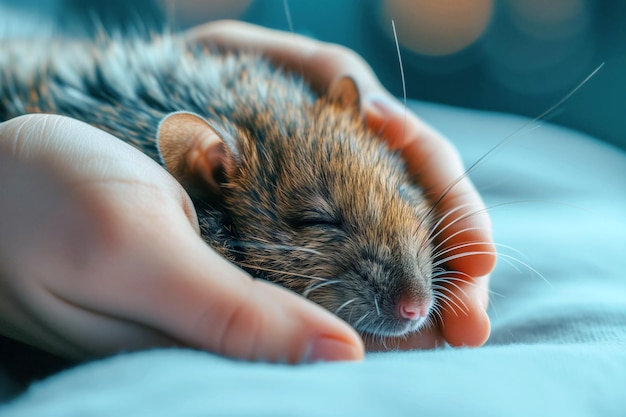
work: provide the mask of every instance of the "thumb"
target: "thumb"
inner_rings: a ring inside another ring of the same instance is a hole
[[[211,249],[200,238],[188,222],[188,227],[180,227],[159,234],[145,241],[150,243],[142,248],[142,254],[134,258],[137,262],[137,273],[130,273],[125,264],[126,288],[138,291],[112,292],[109,296],[101,286],[97,295],[104,308],[110,309],[112,305],[115,311],[106,311],[110,315],[121,316],[156,329],[186,344],[229,357],[251,360],[294,363],[320,361],[359,360],[365,355],[362,339],[349,325],[321,307],[286,289],[262,280],[255,280]]]
[[[361,360],[364,354],[363,344],[359,336],[350,326],[319,306],[290,291],[262,280],[255,280],[208,248],[197,238],[186,250],[186,261],[184,265],[176,265],[173,270],[160,278],[164,284],[163,289],[172,304],[162,323],[173,336],[191,344],[226,356],[245,359],[295,363],[322,360]]]

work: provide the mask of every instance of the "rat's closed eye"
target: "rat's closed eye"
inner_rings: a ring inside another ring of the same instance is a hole
[[[291,226],[297,229],[302,229],[314,227],[326,228],[341,229],[344,223],[340,216],[333,213],[321,210],[310,209],[306,209],[294,214],[288,218],[288,221]]]

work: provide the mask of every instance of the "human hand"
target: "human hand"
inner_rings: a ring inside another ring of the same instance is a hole
[[[284,289],[260,280],[255,280],[210,249],[201,239],[192,203],[182,187],[161,167],[142,153],[102,131],[72,119],[48,115],[27,115],[0,124],[0,333],[47,350],[63,357],[78,360],[147,347],[181,345],[204,349],[230,357],[294,363],[317,360],[357,360],[363,358],[363,345],[358,335],[345,323],[317,305]]]
[[[431,202],[436,205],[436,215],[443,220],[436,231],[435,244],[438,248],[438,259],[446,259],[445,266],[450,272],[448,281],[436,283],[445,286],[438,297],[440,322],[438,328],[427,329],[408,337],[367,346],[372,350],[395,348],[407,349],[440,345],[444,340],[454,346],[480,346],[488,339],[490,324],[486,311],[488,300],[488,275],[495,266],[496,254],[491,235],[491,224],[483,202],[468,177],[464,176],[464,167],[456,150],[451,143],[409,111],[382,86],[369,66],[358,55],[346,48],[320,42],[301,36],[266,29],[236,21],[221,21],[197,27],[187,33],[189,41],[259,51],[279,65],[302,74],[317,91],[327,91],[334,82],[347,75],[354,79],[360,92],[362,114],[373,131],[381,132],[391,148],[400,150],[407,163],[410,173],[416,177]]]

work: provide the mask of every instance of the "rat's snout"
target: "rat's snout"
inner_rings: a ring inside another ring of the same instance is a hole
[[[396,307],[396,313],[397,317],[401,319],[412,320],[419,320],[426,317],[429,313],[432,306],[432,300],[414,300],[410,298],[406,297],[399,300]]]

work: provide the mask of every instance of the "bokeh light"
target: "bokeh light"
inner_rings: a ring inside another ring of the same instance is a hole
[[[508,3],[513,21],[521,30],[534,37],[541,38],[554,38],[571,36],[585,27],[587,22],[587,3],[583,0],[508,0]]]
[[[500,13],[484,43],[486,69],[496,81],[509,90],[526,95],[547,94],[572,87],[583,78],[591,63],[593,56],[592,35],[590,31],[589,16],[585,0],[506,0],[501,2]]]
[[[382,3],[383,19],[394,20],[398,34],[399,41],[402,46],[418,54],[434,56],[441,56],[455,53],[471,45],[484,34],[492,16],[493,6],[493,0],[384,0]]]

